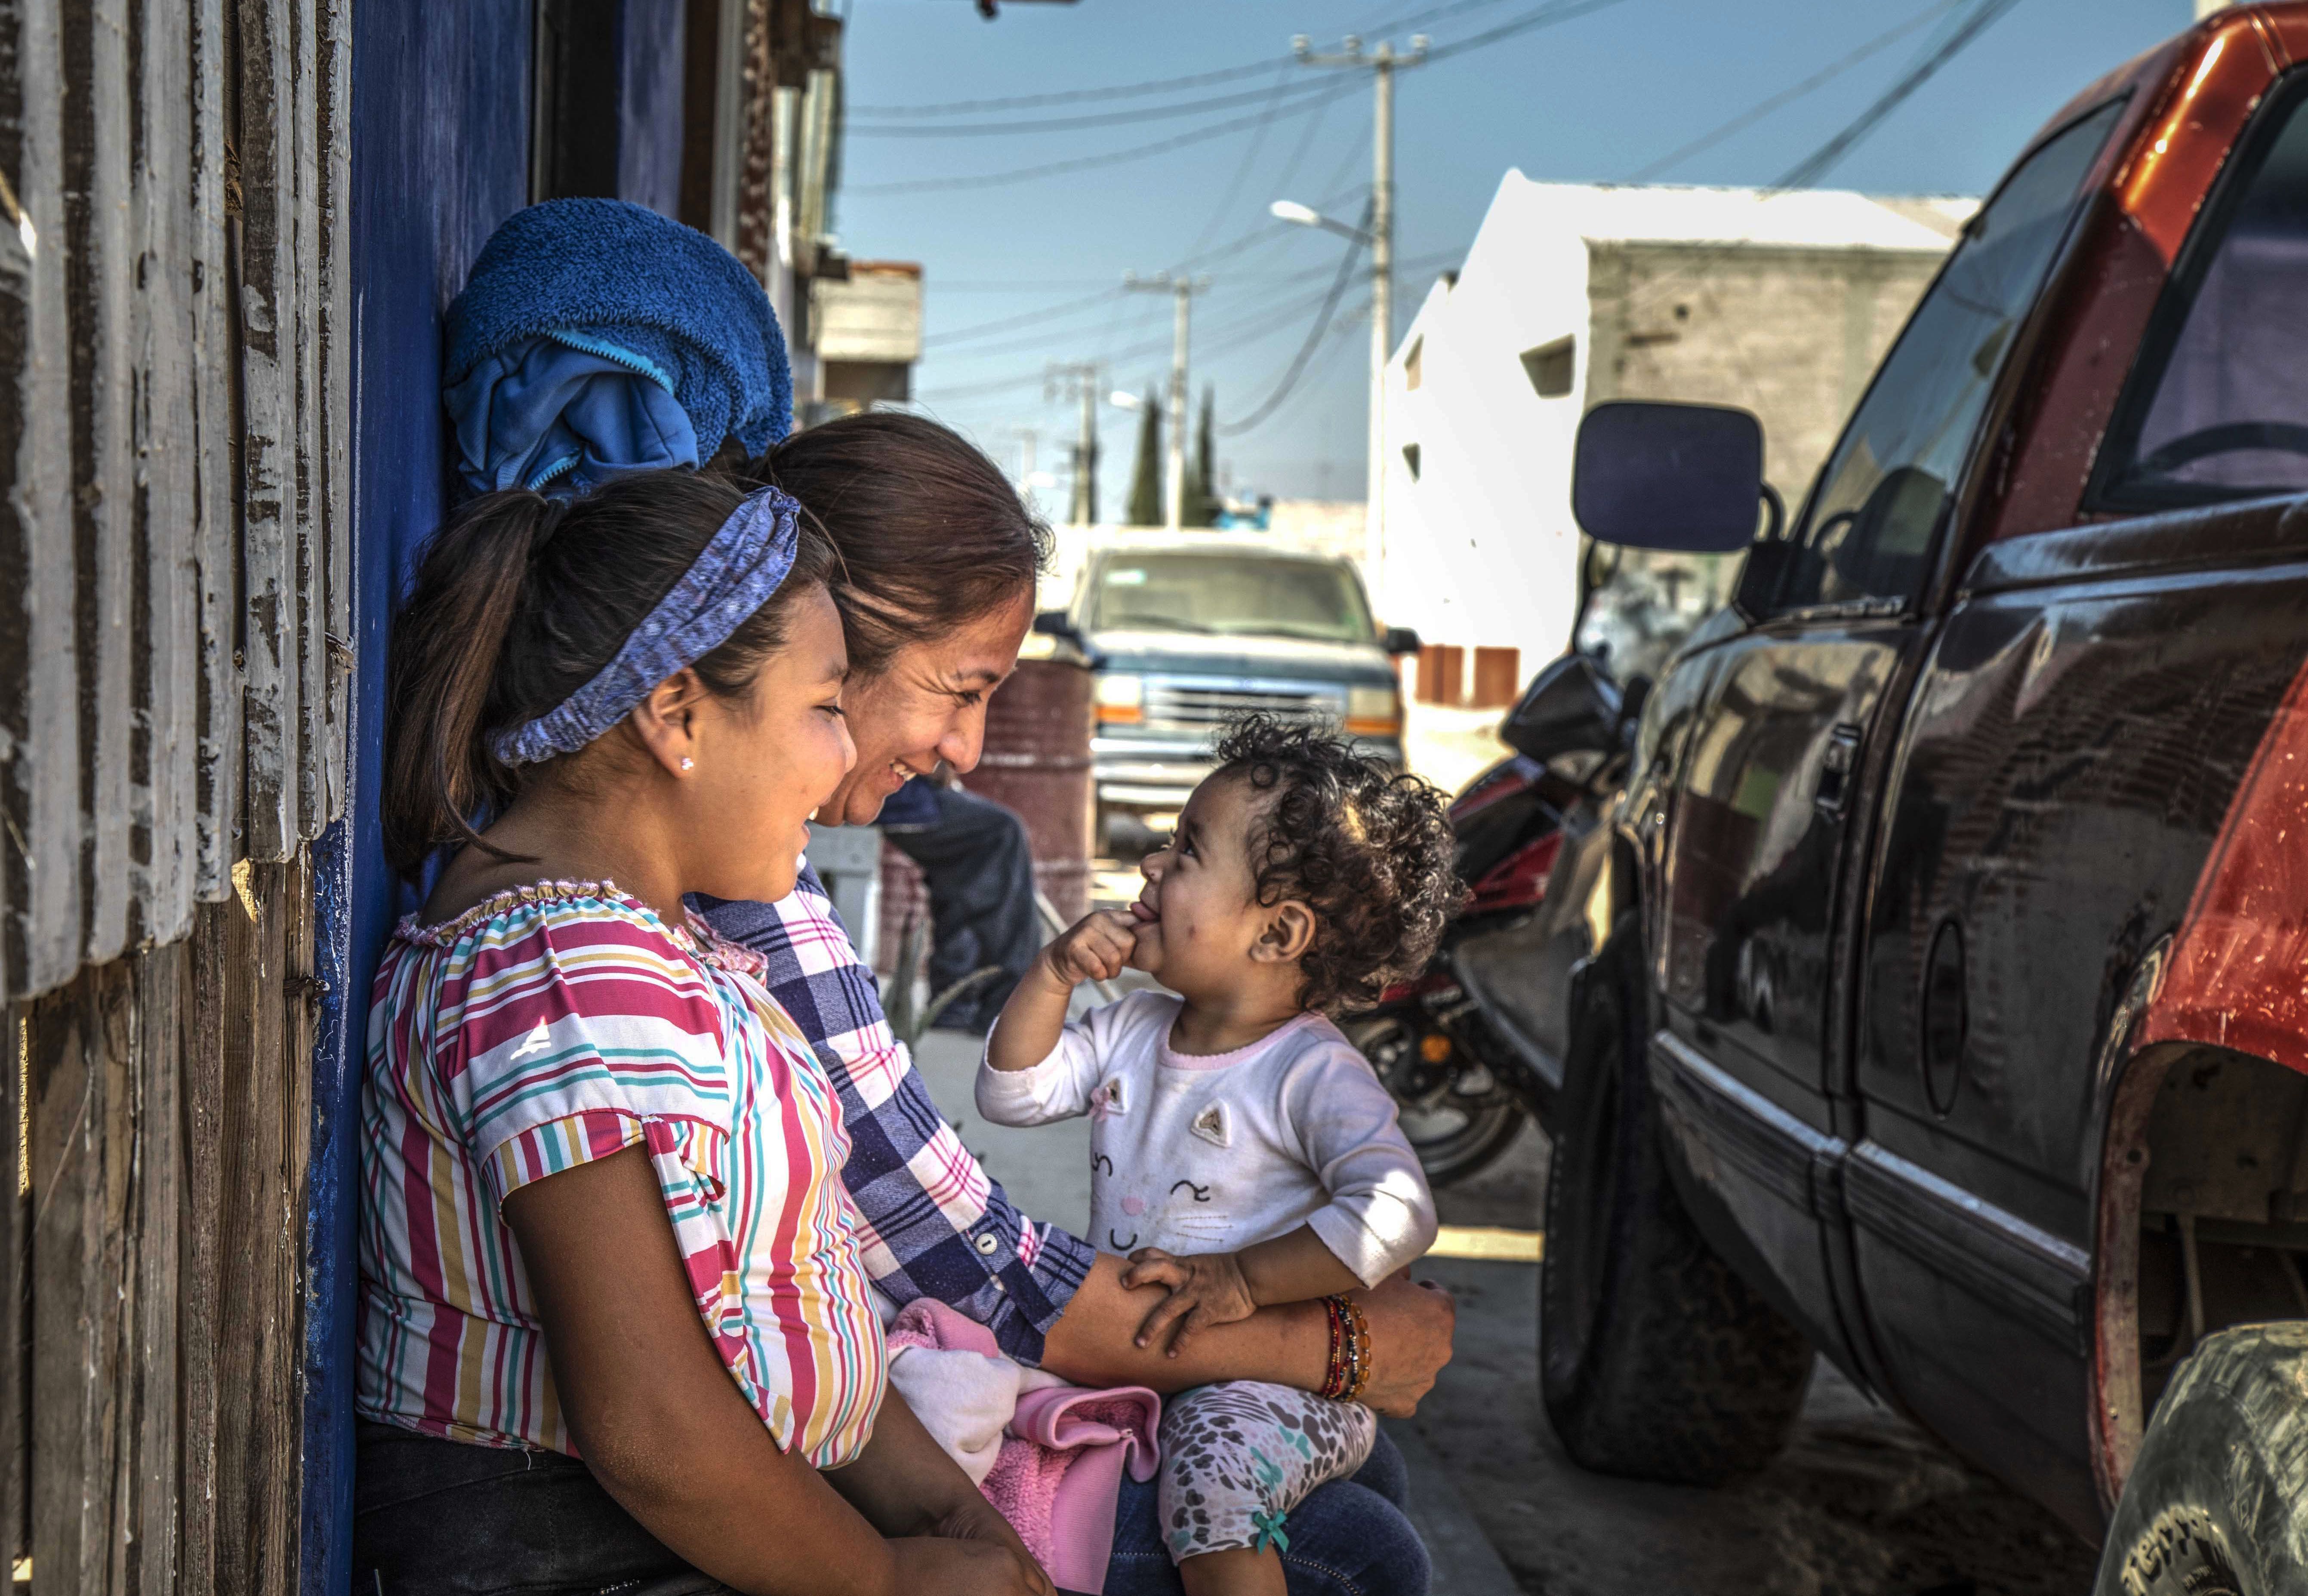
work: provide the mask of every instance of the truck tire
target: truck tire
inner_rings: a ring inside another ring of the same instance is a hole
[[[1702,1238],[1680,1201],[1661,1156],[1660,1130],[1631,1014],[1637,1012],[1624,981],[1599,971],[1575,1033],[1547,1182],[1538,1355],[1542,1393],[1553,1428],[1573,1460],[1594,1471],[1660,1482],[1713,1485],[1763,1467],[1783,1446],[1803,1404],[1813,1353],[1799,1330],[1727,1266]]]
[[[2285,1596],[2308,1589],[2308,1323],[2280,1323],[2233,1328],[2209,1336],[2180,1368],[2156,1409],[2110,1525],[2095,1588],[2099,1596]]]

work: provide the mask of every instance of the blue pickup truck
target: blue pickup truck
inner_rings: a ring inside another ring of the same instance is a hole
[[[1417,651],[1419,640],[1407,628],[1379,629],[1359,577],[1345,559],[1204,533],[1110,543],[1089,554],[1069,608],[1041,616],[1037,629],[1075,637],[1096,670],[1096,728],[1092,744],[1099,852],[1129,858],[1162,832],[1209,768],[1208,746],[1227,720],[1253,711],[1327,720],[1344,729],[1368,752],[1398,766],[1402,761],[1402,703],[1391,655]]]

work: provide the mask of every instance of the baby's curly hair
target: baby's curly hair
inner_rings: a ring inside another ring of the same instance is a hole
[[[1370,1006],[1391,980],[1424,970],[1465,895],[1453,867],[1454,840],[1442,794],[1427,781],[1388,769],[1356,753],[1349,741],[1321,727],[1256,714],[1234,723],[1216,747],[1217,776],[1241,776],[1264,801],[1250,829],[1250,859],[1257,902],[1269,906],[1293,898],[1313,909],[1318,927],[1302,962],[1301,1004],[1328,1013]]]

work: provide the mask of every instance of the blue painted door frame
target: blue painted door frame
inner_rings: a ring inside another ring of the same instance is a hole
[[[532,0],[362,0],[353,6],[352,205],[355,636],[350,798],[345,816],[315,844],[318,969],[328,986],[314,1067],[314,1110],[306,1217],[307,1273],[302,1590],[309,1596],[342,1592],[349,1588],[354,1371],[357,1290],[358,1091],[368,985],[390,925],[409,905],[383,860],[377,822],[383,757],[382,712],[388,619],[420,547],[442,517],[447,476],[439,404],[442,316],[489,233],[528,198]],[[619,52],[619,185],[626,196],[670,212],[678,194],[684,5],[677,0],[622,0],[612,47]]]

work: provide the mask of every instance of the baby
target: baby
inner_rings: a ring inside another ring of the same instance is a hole
[[[1003,1009],[977,1081],[977,1104],[989,1121],[1025,1126],[1089,1113],[1093,1119],[1090,1240],[1132,1259],[1124,1284],[1168,1287],[1136,1339],[1176,1348],[1204,1326],[1242,1320],[1263,1305],[1326,1298],[1332,1326],[1330,1375],[1323,1395],[1254,1382],[1215,1383],[1173,1398],[1161,1423],[1160,1523],[1188,1592],[1283,1592],[1284,1515],[1317,1486],[1358,1471],[1374,1441],[1375,1416],[1356,1402],[1370,1370],[1359,1307],[1343,1294],[1377,1283],[1425,1253],[1436,1231],[1433,1198],[1387,1091],[1328,1013],[1373,1003],[1389,978],[1425,967],[1460,896],[1442,795],[1417,778],[1390,773],[1324,731],[1255,718],[1236,727],[1217,748],[1218,769],[1190,797],[1168,847],[1144,860],[1145,890],[1128,910],[1092,913],[1045,949]],[[1064,1018],[1076,984],[1129,966],[1154,977],[1167,991],[1138,991],[1069,1025]]]

